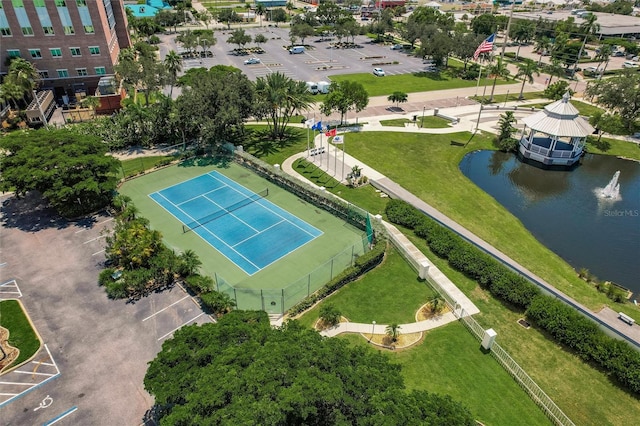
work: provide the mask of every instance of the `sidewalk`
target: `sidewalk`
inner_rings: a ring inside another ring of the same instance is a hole
[[[346,322],[341,322],[336,326],[320,332],[321,336],[332,337],[344,333],[355,333],[381,335],[386,334],[387,324],[369,324]],[[447,313],[425,320],[407,324],[401,324],[399,327],[400,332],[404,334],[424,332],[458,320],[452,312]]]

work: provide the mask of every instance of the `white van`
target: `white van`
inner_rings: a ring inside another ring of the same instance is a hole
[[[329,91],[329,87],[331,84],[330,82],[324,81],[320,81],[317,83],[317,87],[318,93],[325,94],[327,94]]]
[[[305,49],[305,47],[303,46],[294,46],[289,49],[289,53],[292,54],[297,54],[304,53]]]
[[[307,89],[310,93],[314,95],[318,93],[318,85],[314,82],[306,82],[306,85]]]

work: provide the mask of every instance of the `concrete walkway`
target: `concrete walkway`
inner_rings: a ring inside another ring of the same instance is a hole
[[[326,337],[333,337],[342,333],[355,333],[381,335],[386,334],[387,324],[368,324],[347,322],[343,322],[334,327],[321,331],[320,334]],[[401,334],[405,334],[422,332],[439,327],[458,320],[452,312],[447,313],[425,320],[407,324],[401,324],[399,330]]]
[[[379,172],[355,158],[330,145],[321,134],[314,139],[315,147],[326,146],[326,153],[315,157],[311,157],[309,161],[314,161],[337,179],[344,181],[343,170],[350,171],[352,166],[357,165],[362,168],[362,174],[368,177],[374,186],[394,198],[402,199],[406,201],[456,232],[475,245],[489,253],[522,275],[536,283],[543,291],[560,299],[602,326],[608,333],[622,338],[640,349],[640,325],[635,324],[631,327],[606,311],[593,312],[586,307],[557,289],[514,260],[411,193]],[[465,130],[465,117],[469,117],[468,112],[478,112],[479,106],[454,107],[444,110],[449,115],[463,115],[458,125],[443,129],[421,129],[414,127],[393,127],[380,125],[380,120],[384,120],[385,116],[376,116],[372,118],[363,118],[368,124],[364,125],[361,131],[379,131],[431,133],[451,133]],[[492,132],[502,110],[491,111],[490,119],[480,122],[480,129]],[[282,170],[305,181],[307,181],[297,173],[290,167],[294,159],[308,155],[300,152],[282,164]],[[504,106],[513,106],[519,103],[508,103]],[[466,119],[467,127],[472,120]],[[527,113],[524,109],[517,113]],[[348,134],[345,141],[348,147]],[[533,103],[537,101],[526,101]]]

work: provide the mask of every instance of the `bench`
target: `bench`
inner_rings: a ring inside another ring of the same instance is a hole
[[[633,325],[635,322],[635,320],[622,312],[619,312],[618,314],[620,319],[630,325]]]
[[[451,121],[452,125],[458,124],[459,120],[459,118],[438,112],[439,113],[433,114],[436,116],[442,118],[446,120]]]
[[[310,149],[310,155],[312,156],[319,155],[325,153],[325,147],[322,147],[318,148],[314,148]]]

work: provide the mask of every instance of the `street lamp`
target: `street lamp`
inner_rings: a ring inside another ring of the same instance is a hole
[[[423,110],[421,123],[420,128],[423,128],[424,124],[425,111],[426,107],[427,106],[423,106]]]
[[[368,340],[370,341],[372,340],[375,330],[376,321],[374,321],[376,320],[372,321],[372,331],[371,338]]]

